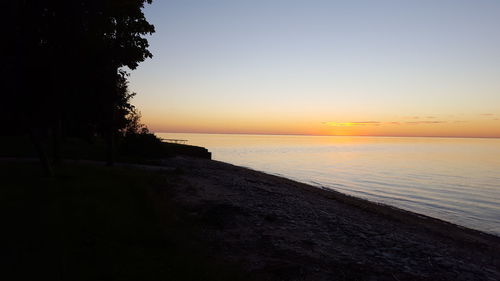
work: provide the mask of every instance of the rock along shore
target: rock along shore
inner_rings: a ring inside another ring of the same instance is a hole
[[[186,215],[179,219],[192,221],[201,227],[200,237],[208,243],[214,259],[221,259],[229,263],[237,264],[254,279],[265,280],[500,280],[500,237],[465,228],[432,218],[307,185],[283,178],[220,162],[201,159],[173,158],[162,161],[164,166],[171,167],[175,171],[165,184],[154,189],[151,194],[161,212],[162,200],[174,201]],[[162,210],[166,214],[170,210]]]

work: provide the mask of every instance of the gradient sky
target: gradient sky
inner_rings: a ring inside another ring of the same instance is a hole
[[[149,39],[154,58],[143,63],[131,76],[131,89],[139,94],[133,101],[139,108],[148,127],[157,132],[248,133],[289,134],[354,135],[423,136],[500,137],[500,0],[364,0],[327,1],[322,0],[157,0],[144,10],[149,21],[155,25],[157,32]]]

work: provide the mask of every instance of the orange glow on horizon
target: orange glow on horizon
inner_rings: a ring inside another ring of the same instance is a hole
[[[368,121],[320,121],[319,118],[308,120],[301,118],[294,119],[285,118],[245,117],[222,118],[221,116],[213,116],[209,118],[204,116],[176,116],[168,118],[161,116],[145,116],[144,121],[153,132],[190,133],[211,133],[234,134],[259,134],[282,135],[312,135],[335,136],[391,136],[414,137],[466,137],[489,138],[500,138],[500,119],[495,115],[493,116],[477,116],[473,119],[457,120],[432,117],[401,117],[397,119],[390,119],[379,121],[369,121],[373,119],[363,119]]]

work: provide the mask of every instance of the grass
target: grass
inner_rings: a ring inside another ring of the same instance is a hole
[[[38,279],[59,280],[242,280],[240,271],[225,264],[208,259],[207,245],[197,238],[201,230],[197,225],[191,225],[178,219],[183,216],[173,202],[166,200],[164,208],[173,212],[168,216],[159,215],[148,193],[149,188],[167,186],[172,176],[140,170],[82,165],[66,165],[57,169],[54,177],[45,178],[40,175],[40,169],[37,164],[19,163],[0,163],[0,214],[2,223],[0,261],[3,268],[0,272],[0,280],[33,280]]]

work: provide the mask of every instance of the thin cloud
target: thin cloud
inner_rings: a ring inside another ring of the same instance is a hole
[[[366,121],[364,122],[353,122],[351,123],[364,124],[379,124],[382,122],[376,121]]]
[[[329,126],[339,127],[354,126],[377,126],[381,124],[381,122],[377,121],[365,121],[361,122],[357,121],[353,122],[334,122],[331,121],[327,122],[323,122],[323,124],[325,124]]]
[[[409,122],[404,122],[407,124],[413,125],[430,124],[437,124],[448,123],[445,121],[413,121]]]
[[[404,124],[411,125],[434,124],[438,124],[449,123],[446,121],[422,120],[420,121],[409,121],[403,122],[393,121],[389,122],[371,121],[365,121],[343,122],[335,122],[331,121],[327,122],[322,122],[322,124],[335,127],[341,127],[364,126],[369,126],[392,125],[400,125]],[[468,121],[454,121],[454,123],[459,123],[466,122]]]
[[[413,119],[417,120],[422,119],[434,119],[438,118],[435,116],[430,115],[426,116],[405,116],[402,118],[407,119]]]
[[[489,113],[482,113],[484,114],[480,114],[480,116],[495,116],[495,114]]]

